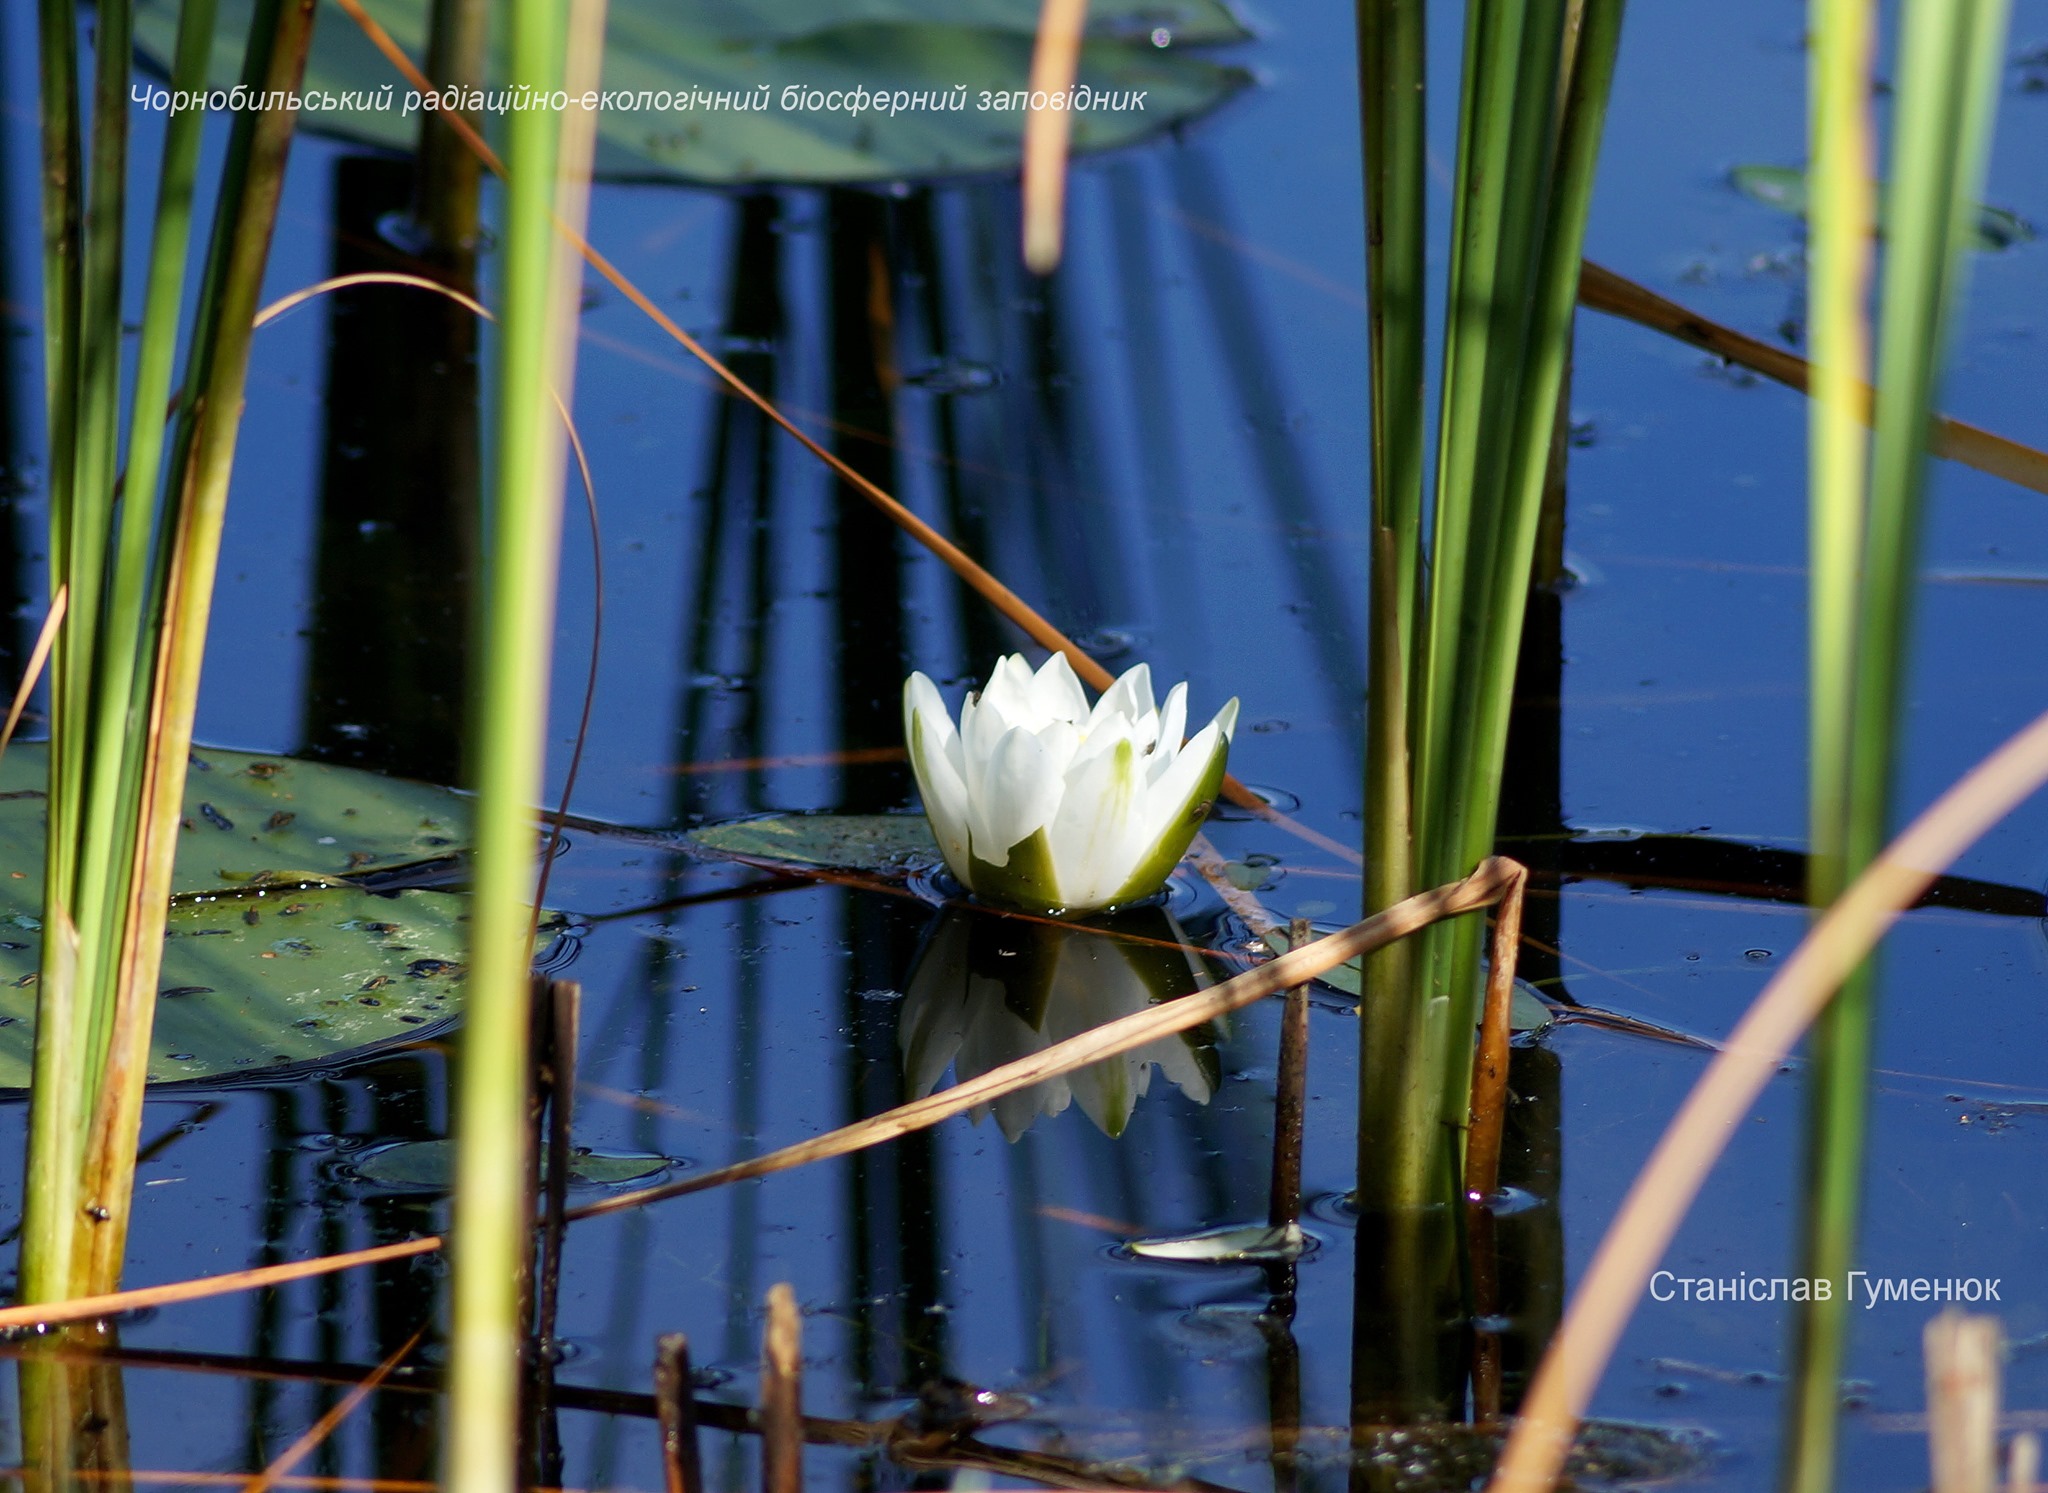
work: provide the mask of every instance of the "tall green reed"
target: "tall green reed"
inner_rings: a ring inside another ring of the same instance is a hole
[[[508,116],[498,369],[495,498],[486,522],[483,657],[474,702],[475,781],[478,793],[470,981],[458,1083],[451,1379],[443,1485],[467,1493],[509,1493],[518,1483],[525,1291],[534,1229],[534,1202],[529,1192],[531,1047],[530,981],[536,846],[533,807],[540,797],[564,479],[566,392],[572,382],[580,289],[581,241],[595,141],[594,113],[527,110]],[[509,6],[511,83],[545,98],[564,87],[573,98],[595,84],[603,49],[604,0],[516,0]]]
[[[1370,912],[1415,889],[1462,877],[1492,849],[1519,637],[1570,340],[1581,246],[1621,22],[1622,0],[1468,0],[1432,500],[1423,514],[1423,30],[1422,7],[1402,0],[1360,0],[1360,24],[1372,311],[1373,577],[1367,783]],[[1381,1210],[1422,1207],[1451,1195],[1468,1093],[1479,987],[1480,925],[1471,921],[1429,929],[1415,947],[1369,970],[1361,1035],[1365,1092],[1359,1132],[1361,1205]]]
[[[51,589],[67,606],[51,661],[45,907],[20,1275],[22,1300],[43,1301],[113,1289],[124,1256],[143,1082],[200,667],[256,305],[295,118],[289,107],[250,110],[235,119],[170,441],[162,437],[191,247],[201,114],[173,114],[166,129],[130,407],[127,477],[120,476],[122,312],[132,0],[103,0],[96,8],[89,172],[84,171],[77,0],[42,0],[39,12]],[[262,0],[253,17],[243,77],[267,94],[295,92],[311,36],[313,0]],[[213,0],[186,0],[181,10],[171,88],[200,90],[213,26]]]
[[[1882,334],[1873,436],[1866,437],[1870,245],[1875,215],[1870,97],[1874,29],[1869,0],[1813,0],[1810,295],[1815,396],[1810,409],[1811,722],[1809,902],[1825,906],[1875,857],[1890,829],[1931,418],[1954,304],[1960,293],[1984,175],[2007,23],[2008,0],[1907,0],[1900,15],[1899,70],[1880,308]],[[1808,1304],[1797,1327],[1797,1360],[1782,1482],[1798,1493],[1820,1493],[1832,1486],[1848,1304],[1867,1131],[1867,1085],[1872,1046],[1874,973],[1867,964],[1845,985],[1816,1028],[1809,1106],[1802,1273],[1836,1283],[1830,1300]]]

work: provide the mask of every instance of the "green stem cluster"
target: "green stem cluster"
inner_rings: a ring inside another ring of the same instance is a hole
[[[1621,22],[1622,0],[1468,0],[1433,497],[1423,515],[1423,11],[1409,0],[1360,0],[1360,28],[1367,186],[1373,406],[1372,690],[1368,703],[1368,913],[1423,887],[1460,878],[1491,852],[1520,633],[1570,339],[1581,247]],[[1477,1000],[1481,926],[1465,919],[1437,927],[1369,969],[1362,1027],[1365,1098],[1360,1121],[1360,1202],[1374,1208],[1413,1208],[1445,1199],[1465,1118]]]
[[[97,6],[89,174],[83,171],[76,0],[43,0],[39,14],[43,145],[46,394],[50,437],[51,591],[67,605],[51,660],[46,894],[20,1279],[25,1302],[113,1290],[125,1249],[137,1129],[203,644],[254,316],[294,121],[288,111],[249,112],[235,122],[182,389],[169,399],[192,236],[202,113],[173,114],[166,130],[128,417],[127,476],[120,476],[122,318],[132,0],[101,0]],[[311,33],[313,0],[264,0],[253,19],[245,76],[271,89],[296,90]],[[214,27],[214,0],[185,0],[180,13],[172,88],[200,90]],[[176,416],[166,445],[166,403]]]

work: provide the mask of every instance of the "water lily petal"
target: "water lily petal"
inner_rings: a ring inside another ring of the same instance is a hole
[[[1228,738],[1237,718],[1238,703],[1234,698],[1187,744],[1164,775],[1146,790],[1142,825],[1137,836],[1141,849],[1133,855],[1125,883],[1104,892],[1105,903],[1119,903],[1145,896],[1164,883],[1198,831],[1220,787],[1227,759]]]
[[[979,705],[984,709],[993,709],[1005,726],[1033,724],[1038,714],[1033,696],[1034,684],[1032,671],[1022,654],[1012,654],[1001,659],[980,694]]]
[[[911,763],[932,829],[948,864],[956,876],[965,877],[969,848],[969,803],[967,787],[957,765],[961,752],[958,734],[932,682],[921,672],[911,674],[904,692],[905,738]]]
[[[1082,738],[1078,727],[1063,720],[1053,720],[1040,727],[1035,733],[1046,752],[1046,772],[1055,777],[1064,778],[1082,744]]]
[[[1148,781],[1154,783],[1166,772],[1183,749],[1186,720],[1187,685],[1184,681],[1175,684],[1169,693],[1161,712],[1158,741],[1148,761]]]
[[[1047,750],[1032,731],[1021,726],[1005,731],[988,756],[978,797],[971,798],[973,855],[999,868],[1007,864],[1010,850],[1046,825],[1059,807],[1064,789],[1062,777],[1051,771]]]
[[[1136,733],[1145,717],[1156,714],[1148,664],[1140,662],[1118,677],[1097,703],[1088,721],[1087,730],[1090,736],[1110,722],[1119,718],[1130,723]],[[1156,720],[1152,727],[1156,739]],[[1140,742],[1140,750],[1148,744]]]
[[[1106,906],[1112,893],[1129,881],[1131,868],[1143,851],[1146,793],[1138,771],[1135,746],[1125,738],[1111,750],[1078,762],[1069,769],[1065,794],[1049,828],[1053,868],[1063,905],[1071,911]]]
[[[1041,716],[1078,725],[1089,718],[1090,709],[1082,685],[1064,654],[1055,652],[1033,677],[1031,694],[1035,705]]]

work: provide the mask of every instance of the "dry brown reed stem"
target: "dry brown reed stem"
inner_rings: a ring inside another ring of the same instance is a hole
[[[685,1334],[666,1334],[657,1340],[653,1380],[657,1417],[660,1431],[666,1493],[700,1493],[703,1487],[690,1357]]]
[[[1275,1229],[1298,1227],[1300,1209],[1309,1033],[1308,985],[1304,982],[1286,989],[1277,1065],[1273,1153],[1269,1201],[1269,1226]],[[1302,947],[1312,939],[1312,926],[1307,918],[1292,919],[1288,935],[1290,949]]]
[[[1461,881],[1420,893],[1336,934],[1319,939],[1210,988],[1145,1009],[1069,1038],[927,1097],[817,1137],[715,1171],[601,1199],[571,1211],[571,1221],[603,1215],[852,1153],[930,1126],[1011,1093],[1209,1022],[1314,977],[1440,920],[1495,903],[1521,867],[1503,857],[1491,857]]]
[[[760,1388],[761,1472],[763,1493],[802,1493],[801,1325],[793,1290],[787,1282],[775,1284],[768,1293]]]
[[[1042,0],[1028,85],[1034,105],[1027,110],[1022,143],[1022,255],[1029,271],[1046,276],[1058,266],[1062,251],[1064,206],[1072,114],[1067,108],[1036,107],[1037,98],[1065,96],[1076,81],[1088,0]]]
[[[1995,1316],[1970,1314],[1950,1307],[1927,1322],[1922,1335],[1928,1415],[1932,1493],[1995,1493],[2002,1343],[1999,1322]]]
[[[9,744],[47,661],[66,610],[69,587],[60,583],[54,594],[5,720],[4,727],[0,727],[0,753]]]
[[[1199,1025],[1319,975],[1440,920],[1495,904],[1522,867],[1503,857],[1490,857],[1463,880],[1417,894],[1336,934],[1316,940],[1209,989],[1118,1019],[923,1099],[841,1129],[734,1165],[673,1183],[612,1196],[567,1212],[569,1222],[599,1216],[851,1153],[924,1128],[1015,1091]],[[57,1303],[0,1308],[0,1331],[98,1319],[129,1311],[269,1287],[350,1268],[436,1252],[444,1243],[438,1235],[355,1251]]]
[[[1738,1123],[1838,987],[1909,905],[1972,843],[2048,780],[2048,714],[2042,715],[1976,766],[1911,824],[1830,908],[1758,998],[1682,1105],[1607,1231],[1535,1376],[1488,1493],[1547,1493],[1557,1476],[1591,1396],[1648,1279]]]
[[[1065,655],[1080,677],[1100,692],[1114,681],[1101,665],[972,557],[873,482],[800,429],[779,408],[704,348],[582,236],[558,221],[557,229],[593,269],[639,310],[721,380],[737,396],[753,406],[945,564],[1001,614],[1042,647]],[[1256,816],[1356,865],[1363,861],[1359,851],[1279,812],[1234,776],[1224,776],[1222,796]],[[437,99],[431,85],[392,37],[366,13],[359,0],[334,0],[374,45],[424,97]],[[458,112],[443,111],[450,126],[497,176],[505,174],[502,161]]]
[[[1703,350],[1804,393],[1809,393],[1810,365],[1802,358],[1703,317],[1589,260],[1582,264],[1579,300],[1587,308],[1628,319]],[[2038,492],[2048,493],[2048,454],[1967,423],[1936,414],[1931,423],[1930,451]],[[1862,385],[1856,413],[1863,423],[1870,424],[1873,395],[1868,385]]]
[[[415,1331],[403,1344],[353,1387],[309,1428],[260,1472],[248,1478],[242,1485],[242,1493],[265,1493],[287,1476],[296,1465],[326,1441],[345,1419],[368,1398],[417,1346],[425,1331],[424,1326]]]
[[[1518,866],[1516,875],[1500,900],[1495,918],[1488,976],[1472,1083],[1464,1187],[1468,1199],[1480,1204],[1497,1190],[1507,1094],[1512,1007],[1527,872]]]
[[[2024,1431],[2017,1435],[2010,1444],[2006,1493],[2036,1493],[2041,1459],[2040,1437],[2033,1431]]]

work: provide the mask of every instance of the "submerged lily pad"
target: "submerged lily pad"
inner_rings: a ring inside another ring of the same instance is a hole
[[[466,803],[454,791],[271,755],[199,748],[191,758],[148,1073],[151,1082],[243,1078],[279,1065],[326,1062],[364,1048],[412,1038],[458,1014],[464,969],[466,897],[434,891],[374,892],[338,879],[340,875],[448,856],[466,843]],[[0,1089],[27,1087],[30,1077],[41,932],[47,747],[21,742],[0,755]]]
[[[1798,168],[1763,165],[1747,165],[1734,168],[1729,175],[1730,183],[1745,196],[1761,204],[1804,217],[1809,207],[1807,174]],[[1981,204],[1976,209],[1976,222],[1971,247],[1984,251],[2000,251],[2035,238],[2034,230],[2026,221],[2010,211]],[[1881,200],[1877,210],[1878,227],[1882,229],[1885,209]]]
[[[1513,988],[1510,1010],[1510,1030],[1517,1033],[1538,1031],[1554,1019],[1549,1005],[1525,982],[1518,979]],[[1317,981],[1354,997],[1360,996],[1362,991],[1361,961],[1354,959],[1337,966],[1317,977]],[[1262,940],[1276,956],[1289,952],[1289,941],[1285,929],[1277,929],[1262,935]]]
[[[447,1138],[389,1144],[360,1152],[349,1161],[348,1173],[377,1190],[395,1192],[446,1192],[451,1188],[455,1169],[455,1143]],[[592,1185],[609,1185],[642,1180],[657,1175],[675,1164],[672,1158],[660,1155],[611,1153],[578,1147],[571,1149],[569,1169],[571,1182]]]
[[[841,815],[843,814],[775,814],[706,825],[685,833],[684,841],[700,851],[753,864],[802,871],[822,869],[868,872],[901,877],[935,869],[944,861],[925,816],[916,814]]]
[[[1022,109],[994,107],[995,96],[1026,88],[1038,0],[720,0],[680,7],[667,0],[612,0],[602,88],[628,101],[604,108],[599,117],[598,171],[614,178],[709,182],[851,182],[1014,170],[1021,157]],[[1103,150],[1160,134],[1215,106],[1252,81],[1246,71],[1188,55],[1185,46],[1242,41],[1247,34],[1217,0],[1097,0],[1080,58],[1078,80],[1093,96],[1145,94],[1142,106],[1074,112],[1074,149]],[[317,28],[305,78],[302,125],[379,146],[408,151],[417,143],[418,114],[404,112],[406,83],[356,26],[337,14]],[[253,0],[222,0],[209,67],[211,87],[233,86]],[[429,0],[366,0],[365,9],[415,59],[425,53]],[[166,71],[175,39],[177,0],[140,0],[134,21],[138,48],[153,65]],[[963,107],[827,108],[822,102],[836,91],[949,97],[965,88]],[[783,108],[783,89],[819,92],[820,105]],[[673,107],[640,107],[642,90],[690,101]],[[485,133],[498,135],[506,115],[485,110]],[[736,96],[754,101],[765,87],[767,106],[730,107]]]
[[[1124,1247],[1133,1254],[1147,1258],[1185,1262],[1231,1264],[1254,1263],[1286,1263],[1299,1259],[1308,1249],[1308,1239],[1298,1224],[1281,1227],[1258,1224],[1225,1226],[1179,1236],[1146,1238],[1127,1241]]]

